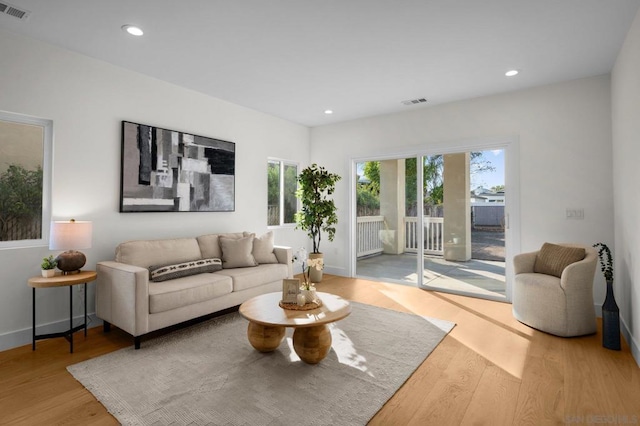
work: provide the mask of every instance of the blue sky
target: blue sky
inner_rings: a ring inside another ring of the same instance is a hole
[[[483,151],[483,155],[484,159],[490,162],[493,167],[495,167],[495,171],[480,173],[472,175],[471,189],[474,189],[480,186],[490,189],[491,187],[505,184],[504,161],[504,150],[494,150],[490,151]]]

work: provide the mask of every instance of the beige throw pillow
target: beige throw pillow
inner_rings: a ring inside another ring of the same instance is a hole
[[[544,243],[537,255],[534,267],[534,272],[560,277],[561,277],[563,271],[568,265],[584,259],[586,255],[585,249],[577,247],[569,247],[548,243]]]
[[[254,237],[250,236],[241,238],[231,238],[224,236],[220,236],[219,240],[222,253],[222,262],[223,268],[229,269],[229,268],[252,267],[259,265],[252,254]]]
[[[255,259],[258,264],[269,264],[278,263],[278,260],[274,253],[274,239],[273,232],[270,231],[259,237],[255,237],[255,234],[252,234],[245,232],[245,236],[254,236],[252,253]]]
[[[221,258],[222,254],[220,245],[219,240],[220,237],[237,238],[241,238],[247,235],[243,235],[243,233],[224,233],[220,234],[209,234],[196,237],[203,258]]]

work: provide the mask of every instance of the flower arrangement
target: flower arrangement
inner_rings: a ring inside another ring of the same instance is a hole
[[[319,271],[323,269],[323,263],[321,258],[313,259],[308,259],[308,254],[306,249],[302,246],[294,255],[292,261],[296,266],[300,266],[302,271],[303,277],[303,281],[301,285],[301,290],[315,290],[314,284],[310,282],[309,276],[309,272],[311,268],[313,268]]]
[[[44,270],[50,270],[56,268],[57,264],[57,262],[53,257],[51,254],[49,257],[47,257],[43,258],[43,260],[41,264],[41,269]]]
[[[607,245],[603,243],[597,243],[592,246],[598,249],[598,254],[601,266],[602,271],[606,281],[613,281],[613,264],[611,252]]]

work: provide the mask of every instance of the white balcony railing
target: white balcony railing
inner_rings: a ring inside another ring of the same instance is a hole
[[[443,255],[444,251],[443,226],[444,218],[440,217],[436,217],[424,216],[424,231],[423,235],[424,241],[424,254]],[[405,227],[405,252],[418,252],[417,225],[417,217],[404,217]]]
[[[381,231],[384,229],[384,216],[364,216],[360,217],[357,217],[357,257],[361,257],[374,254],[381,253],[383,250],[382,242],[379,236]]]
[[[384,216],[364,216],[357,218],[357,256],[361,257],[383,252],[383,236],[384,232],[388,232],[384,224]],[[443,255],[443,218],[439,218],[424,216],[424,254]],[[417,230],[417,217],[404,217],[405,230],[404,228],[405,240],[404,248],[405,252],[411,252],[416,253],[418,249]]]

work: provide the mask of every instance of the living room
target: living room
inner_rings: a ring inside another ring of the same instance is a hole
[[[615,292],[620,309],[621,331],[635,362],[640,365],[640,274],[638,270],[640,234],[636,211],[640,198],[636,186],[640,172],[634,160],[640,152],[637,136],[640,132],[640,84],[640,18],[637,0],[624,4],[637,12],[621,44],[610,48],[612,67],[598,74],[566,78],[550,84],[453,101],[437,105],[314,126],[300,124],[224,100],[20,34],[4,16],[0,24],[0,111],[53,120],[54,132],[52,164],[51,220],[76,218],[93,221],[93,246],[85,251],[88,269],[94,269],[97,262],[113,259],[115,247],[125,240],[192,236],[215,232],[266,232],[267,158],[283,158],[303,165],[317,163],[344,177],[334,195],[340,216],[334,242],[323,241],[327,274],[350,278],[350,177],[352,160],[363,157],[419,154],[426,150],[439,151],[508,142],[516,151],[518,210],[513,218],[520,231],[507,260],[517,253],[537,250],[545,242],[607,243],[614,250],[616,271]],[[223,213],[177,213],[119,214],[121,147],[121,123],[123,119],[232,141],[236,144],[235,211]],[[40,273],[40,260],[52,253],[46,245],[0,250],[0,351],[29,344],[31,336],[31,293],[26,280]],[[67,319],[67,292],[50,292],[41,298],[40,323],[58,325]],[[276,243],[296,248],[309,245],[305,233],[288,226],[273,229]],[[594,283],[594,304],[601,306],[605,296],[605,281],[598,270]],[[566,221],[565,208],[584,208],[584,220]],[[88,312],[95,312],[93,285],[88,285]],[[38,2],[13,0],[13,4],[29,9]],[[492,316],[490,308],[483,315]]]

